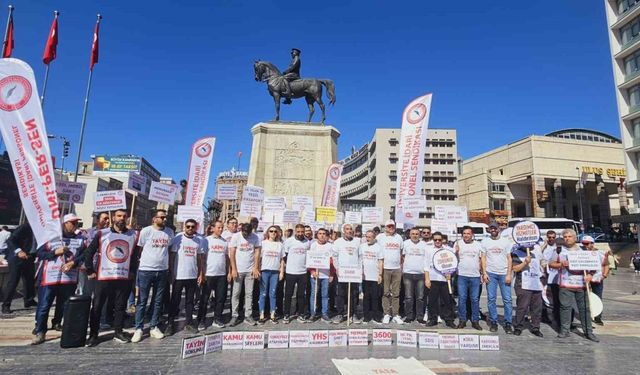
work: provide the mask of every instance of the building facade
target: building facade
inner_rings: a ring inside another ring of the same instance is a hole
[[[222,184],[236,186],[238,200],[225,200],[215,199],[221,203],[220,212],[220,219],[226,222],[227,219],[233,217],[239,217],[240,211],[240,204],[244,187],[247,185],[248,177],[248,172],[244,171],[239,171],[232,168],[232,170],[220,172],[216,179],[216,193],[218,189],[218,186]]]
[[[362,207],[383,207],[384,220],[395,217],[395,204],[400,148],[399,144],[401,129],[376,129],[373,138],[358,150],[353,149],[351,155],[340,161],[344,166],[340,191],[341,211],[360,211]],[[458,205],[458,187],[459,159],[457,149],[457,134],[455,129],[428,129],[424,159],[425,163],[422,194],[427,198],[427,211],[420,213],[419,226],[429,225],[434,213],[434,207],[438,205]]]
[[[633,193],[633,206],[637,208],[640,197],[640,61],[640,0],[604,0],[607,20],[616,96],[618,108],[620,130],[623,149],[624,163],[627,173],[626,185],[628,190]],[[630,213],[638,213],[634,211]]]
[[[600,132],[583,129],[567,129],[550,133],[545,136],[531,136],[492,150],[464,161],[460,178],[460,202],[468,208],[471,218],[488,223],[489,218],[528,217],[552,217],[567,218],[583,222],[585,227],[609,228],[611,216],[629,212],[628,195],[623,184],[626,174],[621,141],[616,138]]]

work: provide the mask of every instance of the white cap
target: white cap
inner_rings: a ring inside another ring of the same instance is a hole
[[[581,242],[594,243],[595,243],[595,241],[593,237],[588,235],[586,235],[582,237]]]
[[[385,222],[385,226],[389,226],[391,225],[395,227],[396,225],[395,221],[390,219]]]
[[[81,219],[73,213],[68,213],[70,214],[66,214],[63,219],[63,223],[65,223],[73,221],[78,221]]]

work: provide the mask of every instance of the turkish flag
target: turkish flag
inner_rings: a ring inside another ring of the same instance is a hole
[[[57,17],[55,17],[51,26],[50,32],[46,43],[44,52],[43,56],[43,60],[44,64],[48,64],[56,58],[57,47],[58,41],[58,24]]]
[[[8,22],[7,33],[3,48],[3,58],[7,58],[11,57],[12,51],[14,47],[14,34],[13,19],[12,15],[11,15]]]
[[[97,22],[95,27],[94,36],[92,47],[90,62],[90,70],[92,70],[94,66],[94,65],[98,63],[99,53],[99,22]]]

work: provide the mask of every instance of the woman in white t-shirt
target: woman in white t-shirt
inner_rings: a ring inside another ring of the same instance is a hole
[[[262,243],[262,250],[260,262],[260,268],[261,272],[260,279],[260,291],[259,302],[260,318],[259,323],[264,324],[266,320],[264,313],[265,309],[265,301],[268,292],[270,307],[270,318],[273,323],[277,323],[276,314],[276,291],[279,280],[283,280],[284,276],[284,249],[281,240],[281,233],[276,226],[270,226],[267,231],[267,237]]]

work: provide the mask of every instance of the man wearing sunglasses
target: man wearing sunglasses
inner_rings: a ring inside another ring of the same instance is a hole
[[[237,233],[238,231],[238,220],[234,217],[230,217],[232,218],[227,219],[227,229],[222,232],[221,236],[226,242],[230,242],[233,235]]]
[[[253,317],[253,295],[254,281],[260,277],[260,272],[258,268],[261,248],[261,241],[258,236],[254,233],[252,225],[248,223],[244,223],[241,227],[241,232],[234,234],[229,245],[229,255],[231,266],[231,272],[233,281],[232,302],[232,319],[229,325],[234,326],[239,323],[239,301],[243,288],[245,293],[244,310],[244,314],[245,322],[250,325],[257,324]]]
[[[433,262],[434,253],[444,248],[451,249],[443,245],[443,235],[439,232],[435,232],[432,237],[434,245],[429,247],[426,253],[425,268],[425,286],[429,289],[428,304],[428,315],[427,327],[438,325],[438,316],[440,316],[449,328],[458,329],[454,322],[455,318],[453,308],[452,298],[448,290],[447,280],[444,274],[435,269]]]
[[[187,219],[184,225],[184,232],[177,234],[171,242],[170,247],[169,268],[172,281],[171,301],[167,327],[164,334],[170,337],[174,332],[175,317],[179,315],[181,298],[183,289],[185,290],[185,330],[189,333],[198,333],[197,326],[194,326],[192,320],[195,296],[198,285],[202,285],[204,281],[204,257],[206,245],[204,237],[197,235],[196,232],[197,222],[193,219]]]
[[[169,260],[168,251],[169,245],[174,236],[174,231],[166,226],[167,214],[166,210],[158,209],[153,216],[152,225],[143,228],[139,236],[138,245],[141,249],[137,280],[139,291],[139,298],[136,307],[135,323],[136,330],[131,341],[135,343],[141,341],[142,337],[147,303],[151,288],[154,288],[153,312],[150,324],[150,336],[157,339],[164,339],[164,334],[158,327],[160,317],[162,313],[163,300],[169,274]]]

